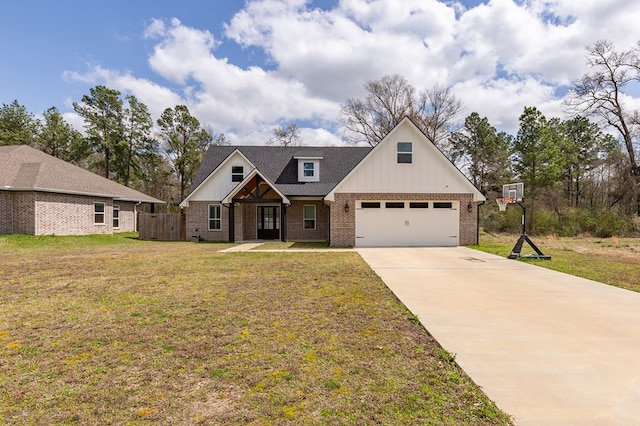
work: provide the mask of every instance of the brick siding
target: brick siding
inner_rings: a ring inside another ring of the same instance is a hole
[[[355,246],[355,200],[398,200],[459,201],[459,244],[464,245],[477,243],[477,203],[473,203],[473,194],[398,193],[362,193],[343,194],[336,194],[336,200],[331,207],[325,206],[321,200],[311,201],[295,200],[287,209],[286,215],[287,225],[286,240],[291,241],[330,241],[332,247]],[[196,236],[203,240],[216,241],[229,241],[229,208],[222,206],[222,229],[218,231],[208,231],[208,205],[217,203],[209,202],[191,201],[185,210],[186,218],[187,239]],[[258,205],[251,203],[246,204],[242,203],[235,207],[235,240],[239,242],[257,240],[256,227],[256,209]],[[316,230],[303,230],[303,206],[309,204],[316,205]],[[349,213],[344,211],[345,202],[350,205]],[[467,207],[470,202],[473,210],[469,211]]]
[[[229,241],[228,222],[229,208],[221,205],[221,230],[208,230],[208,206],[211,204],[219,204],[221,203],[202,201],[191,201],[185,210],[186,232],[186,238],[189,240],[195,237],[207,241]]]
[[[6,191],[0,191],[0,234],[9,234],[13,233],[13,193]]]
[[[295,200],[287,209],[286,215],[287,223],[287,231],[286,236],[288,241],[328,241],[329,235],[329,214],[330,208],[323,204],[322,200],[313,201]],[[303,222],[303,210],[305,205],[314,205],[316,212],[316,230],[311,230],[304,229]]]
[[[14,233],[36,235],[70,235],[109,234],[114,232],[112,225],[112,200],[103,198],[42,192],[28,191],[24,192],[0,192],[0,233]],[[120,226],[115,232],[126,232],[135,230],[135,202],[116,202],[120,207]],[[94,202],[105,202],[105,224],[94,224]]]

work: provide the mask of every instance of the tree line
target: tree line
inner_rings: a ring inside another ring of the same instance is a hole
[[[100,85],[90,89],[90,93],[82,97],[81,101],[73,103],[74,110],[84,121],[85,136],[67,122],[56,107],[52,107],[43,113],[42,119],[38,119],[16,100],[0,107],[0,145],[26,144],[37,148],[46,153],[168,202],[168,208],[175,207],[186,195],[196,171],[207,148],[212,144],[226,144],[225,136],[204,128],[184,104],[165,109],[154,123],[147,106],[132,95],[123,96],[119,91]]]
[[[389,75],[365,85],[367,96],[363,99],[348,99],[342,106],[341,122],[348,138],[355,142],[365,142],[374,146],[405,117],[409,117],[438,148],[465,173],[472,183],[491,201],[502,195],[502,184],[516,181],[525,183],[526,204],[529,211],[528,232],[553,233],[568,235],[587,233],[601,235],[626,234],[640,231],[640,166],[638,162],[638,150],[640,146],[640,111],[633,109],[628,101],[628,93],[640,80],[640,41],[628,50],[617,50],[610,41],[601,40],[586,48],[586,58],[591,70],[577,80],[566,99],[566,108],[570,119],[548,118],[534,106],[526,106],[520,116],[517,134],[511,135],[496,130],[485,117],[474,111],[459,125],[462,105],[448,88],[440,86],[418,92],[403,76]],[[486,230],[518,232],[520,209],[500,215],[492,203],[481,209],[481,224]]]
[[[515,136],[495,129],[486,117],[475,111],[462,120],[463,106],[448,87],[439,85],[419,91],[400,75],[388,75],[365,84],[366,95],[363,99],[349,98],[341,106],[340,120],[345,141],[374,146],[405,117],[409,117],[422,131],[469,179],[491,201],[481,209],[481,224],[489,231],[519,231],[519,209],[500,215],[492,200],[501,195],[502,184],[518,181],[525,183],[525,198],[529,213],[529,232],[566,234],[591,233],[602,235],[623,234],[638,231],[640,208],[640,167],[638,160],[640,129],[640,111],[629,107],[627,91],[640,81],[640,42],[627,50],[617,50],[611,42],[604,40],[587,47],[586,56],[590,71],[577,80],[566,99],[570,119],[547,117],[534,106],[526,106],[519,117],[519,127]],[[39,121],[16,101],[0,108],[0,144],[26,144],[166,201],[173,207],[187,195],[193,177],[207,148],[212,144],[227,144],[225,136],[204,128],[184,104],[169,108],[154,122],[146,106],[133,95],[122,96],[121,92],[97,85],[72,106],[84,121],[85,137],[69,125],[55,107],[48,109]],[[273,136],[265,143],[291,146],[303,144],[296,123],[272,129]]]

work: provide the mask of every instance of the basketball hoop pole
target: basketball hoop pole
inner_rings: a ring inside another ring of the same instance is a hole
[[[514,203],[520,206],[522,210],[522,227],[521,234],[519,238],[511,252],[508,257],[510,259],[517,259],[521,257],[529,258],[542,259],[551,259],[551,255],[544,255],[541,251],[526,234],[526,209],[524,205],[524,197],[522,200]],[[521,255],[522,246],[526,241],[537,254],[525,255]]]

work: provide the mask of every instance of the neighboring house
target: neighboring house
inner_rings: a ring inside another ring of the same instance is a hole
[[[486,199],[471,183],[409,119],[404,119],[375,148],[337,147],[211,146],[197,173],[191,192],[181,203],[186,215],[187,238],[235,242],[257,240],[310,241],[328,241],[333,246],[452,246],[477,243],[477,205]]]
[[[141,203],[158,204],[163,202],[42,152],[26,145],[0,146],[0,234],[63,235],[106,234],[136,230],[136,214]]]

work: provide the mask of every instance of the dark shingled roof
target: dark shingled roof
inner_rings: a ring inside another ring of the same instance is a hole
[[[42,152],[27,145],[10,145],[8,146],[0,146],[0,190],[19,191],[36,191],[62,193],[111,198],[115,200],[164,204],[164,202],[105,178]]]
[[[250,161],[256,166],[261,173],[277,186],[278,190],[288,197],[293,196],[325,196],[371,151],[371,147],[294,147],[272,146],[211,146],[207,152],[198,170],[192,186],[192,191],[196,189],[222,162],[237,149]],[[320,182],[298,182],[298,165],[294,157],[321,157],[319,168]]]

